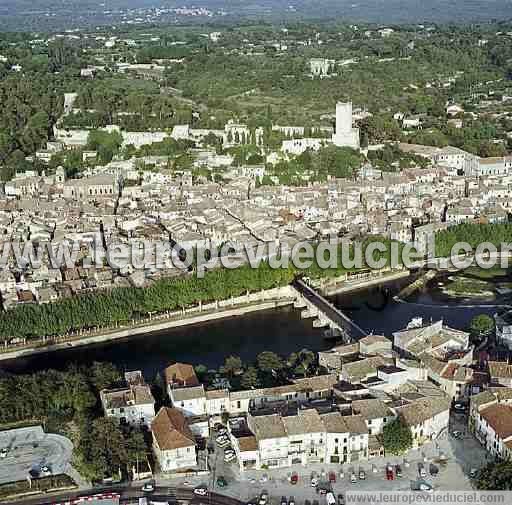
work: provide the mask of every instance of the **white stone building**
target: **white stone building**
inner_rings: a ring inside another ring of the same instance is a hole
[[[152,426],[153,450],[160,468],[161,472],[170,472],[181,470],[194,469],[197,464],[196,445],[195,438],[190,428],[186,419],[180,411],[176,409],[166,407],[162,407],[154,419]]]

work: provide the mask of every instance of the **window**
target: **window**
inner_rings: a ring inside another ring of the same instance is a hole
[[[237,409],[240,409],[241,407],[241,401],[237,401]]]

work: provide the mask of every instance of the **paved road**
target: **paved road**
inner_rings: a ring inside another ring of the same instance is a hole
[[[154,493],[150,494],[146,494],[141,491],[140,487],[131,487],[127,484],[115,486],[95,488],[78,492],[62,493],[49,496],[48,495],[29,499],[7,502],[3,502],[3,505],[48,505],[67,502],[81,497],[104,493],[116,493],[120,494],[120,502],[124,504],[131,503],[137,503],[140,497],[147,496],[149,501],[164,502],[175,503],[179,501],[185,501],[197,504],[206,502],[210,505],[241,505],[242,503],[238,499],[216,493],[211,493],[206,497],[199,497],[194,494],[192,488],[184,488],[161,486],[156,487]]]

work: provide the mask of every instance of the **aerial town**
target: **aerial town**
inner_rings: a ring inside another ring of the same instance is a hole
[[[466,29],[428,23],[409,26],[362,24],[287,24],[152,26],[162,16],[225,18],[220,2],[210,9],[198,5],[155,10],[139,21],[136,9],[118,27],[0,35],[0,98],[5,114],[0,120],[0,400],[0,501],[36,504],[94,502],[98,505],[184,503],[275,505],[345,505],[348,493],[512,490],[512,271],[504,244],[512,242],[512,25],[505,21]],[[384,254],[380,268],[307,265],[274,269],[270,252],[254,266],[248,259],[262,246],[274,245],[292,252],[300,244],[371,247],[377,242],[415,250],[418,260],[415,264],[395,263]],[[187,253],[207,250],[236,262],[232,270],[217,264],[202,271],[187,262]],[[135,256],[121,265],[100,252],[127,245]],[[170,246],[157,265],[154,251],[140,259],[135,253],[156,242]],[[482,267],[481,243],[495,249],[501,263]],[[447,263],[460,242],[467,243],[465,267]],[[64,265],[55,260],[78,244],[75,257]],[[435,246],[433,262],[426,260],[431,243]]]

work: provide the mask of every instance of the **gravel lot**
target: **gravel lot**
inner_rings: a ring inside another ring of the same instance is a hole
[[[5,457],[0,459],[0,483],[12,482],[26,479],[29,471],[33,469],[37,469],[44,465],[48,466],[54,474],[67,473],[72,454],[73,447],[71,441],[63,436],[52,434],[45,434],[41,426],[37,427],[22,428],[0,432],[0,449],[8,449]]]

